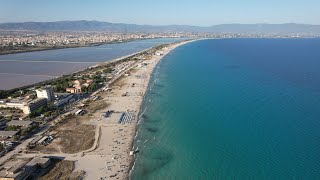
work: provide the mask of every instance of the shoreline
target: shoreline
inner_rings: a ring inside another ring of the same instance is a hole
[[[76,160],[76,165],[75,171],[86,171],[85,179],[130,179],[130,175],[135,161],[135,156],[130,156],[130,152],[133,151],[134,142],[137,134],[137,124],[138,124],[142,106],[145,99],[145,95],[149,86],[151,77],[155,68],[162,59],[173,50],[182,45],[195,41],[196,40],[188,40],[169,44],[162,48],[163,55],[159,56],[152,54],[149,58],[138,61],[128,68],[109,86],[113,90],[110,92],[101,92],[97,93],[109,106],[99,111],[90,118],[90,124],[95,124],[97,128],[101,129],[96,145],[93,151],[87,152],[82,156],[72,157],[66,157],[67,160]],[[107,111],[111,111],[115,112],[107,120],[98,116],[102,113]],[[129,117],[122,121],[123,114],[124,116]],[[129,74],[128,76],[124,74]]]
[[[171,46],[167,52],[158,60],[157,61],[155,65],[152,69],[151,72],[148,77],[147,84],[144,90],[144,95],[143,95],[141,103],[139,105],[139,110],[137,114],[136,115],[137,119],[135,123],[134,132],[135,132],[133,137],[132,135],[131,146],[131,150],[134,151],[134,143],[136,139],[138,134],[137,135],[138,131],[137,126],[139,122],[139,118],[143,112],[142,113],[142,109],[145,99],[146,93],[150,85],[150,80],[154,71],[154,70],[158,65],[161,60],[165,57],[172,51],[179,47],[192,42],[197,41],[202,39],[196,39],[194,40],[190,40],[177,43],[169,46]],[[134,170],[134,167],[136,158],[135,156],[131,156],[130,165],[130,170],[127,175],[126,179],[131,179],[131,176]]]

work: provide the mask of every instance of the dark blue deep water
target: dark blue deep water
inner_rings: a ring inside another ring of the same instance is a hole
[[[132,175],[132,179],[260,179],[302,179],[313,180],[320,179],[320,39],[219,39],[198,41],[180,47],[173,51],[161,61],[154,71],[144,103],[140,117],[135,145],[140,151],[136,156],[136,161]]]

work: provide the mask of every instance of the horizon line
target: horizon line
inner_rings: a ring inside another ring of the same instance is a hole
[[[8,22],[0,22],[0,24],[20,23],[46,23],[65,22],[77,22],[81,21],[90,22],[99,22],[103,23],[120,24],[136,25],[145,26],[184,26],[203,27],[209,27],[223,25],[284,25],[289,24],[302,25],[308,25],[319,26],[320,24],[316,24],[300,23],[293,22],[275,23],[265,23],[267,22],[261,23],[225,23],[209,25],[196,25],[178,24],[163,24],[159,25],[149,24],[142,24],[136,23],[138,24],[132,23],[114,22],[107,21],[91,20],[56,20],[54,21],[26,21]]]

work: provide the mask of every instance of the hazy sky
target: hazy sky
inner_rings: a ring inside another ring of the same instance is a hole
[[[95,20],[113,22],[161,25],[175,24],[196,25],[206,26],[211,25],[229,23],[295,23],[320,24],[320,0],[179,0],[162,0],[158,1],[150,0],[0,0],[0,22],[48,21],[69,20]]]

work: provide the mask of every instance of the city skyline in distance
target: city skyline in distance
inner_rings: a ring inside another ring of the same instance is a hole
[[[31,0],[27,1],[11,0],[1,0],[0,15],[0,23],[13,22],[40,22],[63,21],[68,20],[72,21],[79,20],[94,20],[115,23],[137,24],[142,25],[146,24],[151,25],[180,25],[203,26],[209,26],[221,24],[258,24],[262,23],[275,24],[292,23],[317,25],[319,22],[320,14],[317,9],[320,5],[320,1],[312,0],[302,2],[297,0],[292,1],[286,0],[280,2],[275,0],[265,1],[258,1],[246,0],[239,2],[234,0],[230,0],[222,2],[214,1],[200,0],[196,2],[189,0],[182,2],[172,2],[168,0],[164,0],[160,2],[152,2],[145,0],[141,0],[133,2],[128,0],[117,1],[113,0],[107,1],[93,1],[77,0],[61,1],[63,0],[49,1]]]
[[[261,33],[286,34],[297,33],[320,34],[320,25],[300,24],[291,23],[281,24],[225,24],[209,26],[201,26],[179,25],[165,25],[161,26],[151,25],[139,25],[135,24],[115,23],[106,22],[98,21],[92,21],[81,20],[77,21],[65,21],[43,22],[34,22],[12,23],[0,23],[0,30],[21,30],[44,31],[88,31],[111,32],[122,32],[135,33],[133,32],[151,33],[155,32],[156,33],[184,32],[207,33],[247,33],[252,34]]]

